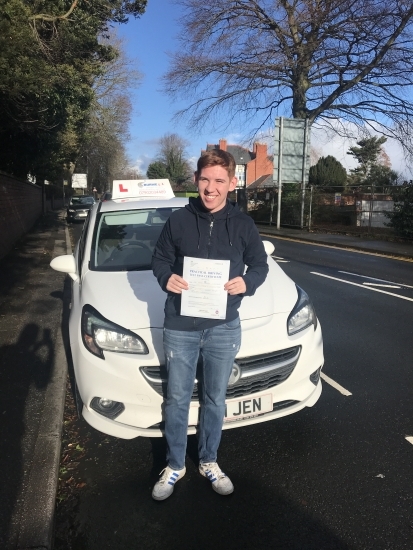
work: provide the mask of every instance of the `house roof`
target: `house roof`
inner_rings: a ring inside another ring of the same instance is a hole
[[[272,174],[268,174],[260,177],[249,185],[248,185],[247,189],[249,190],[258,189],[270,188],[274,187],[273,175]]]
[[[243,147],[236,145],[227,145],[226,151],[231,154],[234,158],[237,165],[245,165],[256,157],[255,153],[250,152],[249,150]],[[211,144],[207,144],[206,150],[208,151],[212,150],[219,149],[219,145]]]
[[[236,164],[240,165],[242,164],[246,164],[255,158],[255,154],[250,152],[246,149],[240,146],[234,145],[227,145],[227,151],[234,157]]]

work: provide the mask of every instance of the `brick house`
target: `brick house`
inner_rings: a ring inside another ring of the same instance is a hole
[[[273,187],[273,162],[272,157],[268,156],[266,144],[254,143],[252,151],[237,145],[228,145],[226,139],[220,139],[218,145],[208,144],[206,150],[210,150],[219,149],[227,152],[233,155],[236,163],[236,176],[238,179],[238,183],[237,187],[251,189],[269,187]]]

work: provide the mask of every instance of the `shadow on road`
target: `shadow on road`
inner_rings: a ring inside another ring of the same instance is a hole
[[[42,402],[33,395],[28,399],[30,393],[34,394],[36,390],[44,390],[47,386],[52,372],[54,357],[54,346],[49,329],[41,329],[36,323],[28,323],[21,331],[14,344],[0,346],[0,439],[2,449],[0,455],[0,469],[2,477],[0,488],[1,515],[0,520],[0,547],[5,548],[9,538],[10,523],[14,512],[14,504],[21,490],[24,476],[23,465],[23,454],[33,452],[35,437],[25,440],[28,430],[33,431],[37,430],[41,418],[42,408]]]

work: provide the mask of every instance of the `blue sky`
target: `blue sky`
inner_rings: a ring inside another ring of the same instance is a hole
[[[178,22],[181,8],[175,4],[174,0],[149,0],[145,14],[139,20],[131,19],[127,24],[119,26],[118,35],[124,38],[127,55],[137,61],[137,69],[144,75],[141,84],[133,93],[133,101],[134,109],[130,126],[131,139],[127,147],[127,152],[134,166],[144,174],[149,163],[153,161],[158,151],[158,140],[167,133],[175,133],[190,142],[187,151],[188,156],[194,163],[208,143],[218,143],[220,138],[226,138],[230,144],[241,144],[242,136],[237,128],[231,128],[225,136],[216,132],[209,126],[203,132],[191,133],[184,122],[178,123],[172,119],[174,114],[183,104],[172,104],[170,98],[161,91],[162,86],[161,77],[167,71],[169,63],[168,53],[178,49],[177,37],[180,30]],[[344,141],[336,136],[328,136],[312,132],[312,144],[320,155],[333,155],[348,169],[354,167],[353,159],[345,153],[354,142]],[[389,140],[384,147],[391,160],[393,169],[408,175],[400,146],[396,143]]]
[[[133,163],[144,171],[156,155],[158,149],[157,140],[168,133],[175,133],[179,135],[190,143],[187,152],[189,157],[198,158],[202,149],[210,142],[218,142],[220,136],[210,132],[191,134],[184,123],[178,124],[172,120],[174,112],[179,108],[179,104],[172,104],[169,98],[161,92],[161,78],[168,68],[169,59],[167,53],[176,49],[177,45],[176,37],[179,31],[177,21],[180,11],[179,7],[173,4],[173,0],[149,0],[145,14],[138,20],[131,19],[126,25],[121,25],[118,34],[125,39],[125,45],[128,56],[137,60],[137,68],[144,75],[141,84],[134,93],[134,111],[130,127],[131,139],[128,145],[127,151]]]

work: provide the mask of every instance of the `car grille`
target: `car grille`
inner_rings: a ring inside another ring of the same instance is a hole
[[[227,388],[226,396],[227,400],[257,393],[276,386],[283,382],[290,376],[298,361],[301,350],[301,345],[271,353],[238,359],[236,361],[240,369],[240,376],[239,380]],[[166,398],[166,371],[165,366],[155,367],[141,367],[140,370],[146,380],[155,391]],[[198,400],[198,383],[202,385],[202,381],[199,376],[194,385],[194,390],[192,396],[192,401]]]

